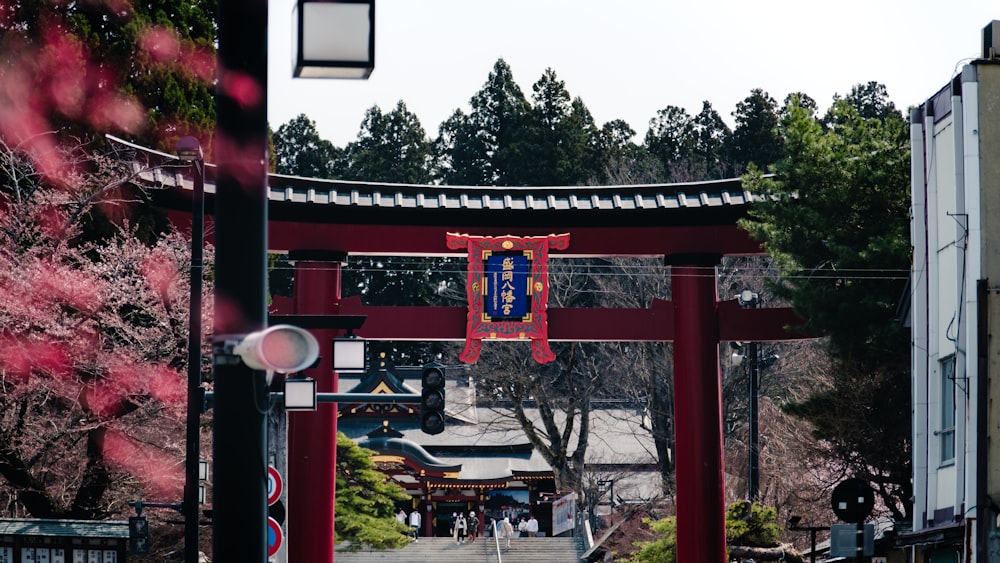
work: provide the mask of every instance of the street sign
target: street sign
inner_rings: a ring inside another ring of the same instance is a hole
[[[866,524],[862,526],[855,524],[835,524],[831,526],[830,547],[830,555],[836,557],[847,557],[851,558],[874,555],[874,524]]]
[[[837,517],[848,523],[861,523],[870,516],[874,505],[874,494],[867,482],[856,478],[849,478],[837,485],[832,493],[831,500],[832,508]]]
[[[268,505],[272,505],[280,499],[283,488],[283,483],[280,474],[273,466],[269,466],[268,469],[267,492],[268,496]]]
[[[268,533],[267,537],[268,541],[268,556],[274,556],[280,548],[283,541],[283,533],[280,524],[272,518],[269,517],[267,522],[268,526]]]

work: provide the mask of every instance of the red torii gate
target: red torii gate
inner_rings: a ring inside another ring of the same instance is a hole
[[[719,341],[787,341],[803,337],[785,330],[802,322],[790,309],[742,309],[733,300],[718,302],[715,267],[723,255],[763,255],[760,245],[735,225],[753,199],[737,179],[700,183],[599,187],[483,188],[341,182],[273,175],[269,176],[268,249],[290,253],[295,260],[295,294],[291,303],[278,302],[273,314],[284,316],[366,315],[359,337],[387,340],[464,340],[467,307],[367,307],[357,299],[342,299],[340,291],[341,261],[348,255],[462,255],[446,249],[446,232],[456,232],[482,236],[539,236],[568,232],[572,237],[568,252],[552,252],[553,260],[561,256],[662,256],[671,267],[672,300],[655,300],[648,309],[549,308],[548,339],[567,341],[674,341],[678,561],[726,561]],[[336,405],[324,405],[315,413],[296,413],[289,416],[288,521],[289,561],[333,562],[334,482],[330,469],[335,466]],[[190,185],[186,179],[153,171],[141,177],[144,185],[173,188],[157,192],[156,201],[172,213],[175,225],[189,225]],[[338,329],[316,330],[321,346],[322,363],[311,371],[322,392],[337,392],[337,376],[331,370],[329,346]],[[209,168],[208,198],[213,192]]]

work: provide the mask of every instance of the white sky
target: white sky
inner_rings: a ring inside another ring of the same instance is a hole
[[[824,112],[835,93],[846,94],[853,85],[874,80],[886,85],[890,98],[901,110],[920,104],[948,82],[967,60],[981,55],[982,29],[993,19],[1000,19],[1000,5],[994,0],[475,0],[376,0],[376,67],[369,80],[291,79],[292,0],[270,0],[269,75],[269,123],[274,129],[303,113],[315,122],[321,136],[340,147],[356,139],[365,111],[376,104],[387,113],[402,99],[432,139],[437,136],[439,125],[457,109],[469,111],[469,99],[482,88],[497,59],[504,58],[529,100],[532,86],[550,66],[573,97],[581,97],[599,126],[613,119],[625,119],[637,133],[636,142],[641,142],[651,118],[666,105],[680,106],[694,116],[706,99],[731,126],[735,104],[760,87],[781,103],[789,92],[802,91],[814,98]]]

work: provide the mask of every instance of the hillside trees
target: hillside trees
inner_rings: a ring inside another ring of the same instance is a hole
[[[612,120],[599,128],[582,99],[571,95],[553,69],[547,69],[533,87],[530,102],[515,81],[509,65],[501,58],[495,65],[482,89],[470,99],[471,113],[456,110],[439,128],[439,135],[434,144],[435,179],[445,184],[489,186],[561,186],[582,185],[591,181],[651,181],[652,160],[643,148],[631,142],[634,132],[623,120]]]
[[[664,168],[666,181],[687,181],[692,179],[692,165],[691,158],[694,152],[696,142],[695,133],[695,125],[693,119],[684,108],[670,105],[658,111],[655,117],[650,120],[648,129],[644,139],[645,145],[650,154],[657,158]]]
[[[768,196],[765,202],[754,206],[744,226],[763,243],[782,271],[781,280],[771,289],[794,306],[811,330],[828,335],[829,351],[835,363],[833,387],[789,407],[789,411],[813,423],[829,460],[837,460],[843,472],[869,481],[894,518],[904,520],[909,517],[911,489],[910,478],[909,335],[896,318],[897,306],[903,294],[910,253],[908,230],[909,153],[907,124],[898,112],[873,112],[874,117],[863,117],[867,102],[858,107],[848,99],[835,101],[827,120],[833,125],[825,129],[812,110],[792,102],[780,124],[789,157],[778,164],[776,178],[768,180],[755,173],[746,178],[749,190]]]
[[[157,0],[139,3],[111,2],[21,2],[8,5],[0,25],[0,49],[7,55],[0,67],[0,80],[4,100],[0,110],[0,134],[10,146],[21,144],[44,173],[59,165],[52,147],[57,140],[43,133],[60,129],[68,136],[96,137],[108,132],[123,132],[148,145],[169,151],[182,135],[194,135],[202,140],[207,149],[214,118],[212,83],[214,78],[215,4],[207,0]]]
[[[141,243],[127,224],[103,244],[91,244],[81,237],[81,219],[100,206],[125,206],[128,202],[114,199],[115,189],[125,178],[123,172],[107,161],[74,162],[81,171],[52,188],[33,167],[28,156],[8,148],[0,156],[0,164],[14,182],[5,184],[0,199],[0,350],[0,474],[6,514],[48,518],[100,518],[126,511],[125,500],[143,498],[179,498],[183,480],[179,460],[183,457],[188,290],[189,248],[184,238],[170,234],[151,246]]]

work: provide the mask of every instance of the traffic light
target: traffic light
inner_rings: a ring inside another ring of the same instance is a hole
[[[148,521],[145,516],[134,516],[129,518],[129,538],[128,542],[130,555],[150,555],[151,549]]]
[[[444,429],[445,423],[445,369],[443,365],[435,362],[423,366],[421,372],[422,389],[421,394],[421,428],[424,433],[433,435],[441,433]]]

